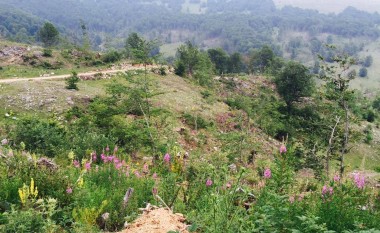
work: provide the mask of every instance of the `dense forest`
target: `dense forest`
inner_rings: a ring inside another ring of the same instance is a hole
[[[2,14],[1,27],[1,32],[3,36],[19,41],[27,42],[36,35],[36,26],[47,20],[57,25],[67,38],[75,42],[81,41],[81,24],[86,25],[94,49],[104,49],[104,44],[111,44],[115,47],[123,47],[123,41],[129,33],[135,31],[141,33],[151,39],[159,39],[164,44],[179,42],[191,41],[206,47],[219,46],[229,52],[238,51],[246,54],[250,49],[259,48],[266,44],[270,44],[274,48],[283,42],[283,34],[289,31],[305,32],[312,38],[324,33],[336,36],[341,36],[353,38],[364,37],[372,40],[378,38],[380,32],[377,26],[380,21],[380,15],[376,13],[372,14],[349,7],[339,14],[321,14],[313,10],[305,10],[289,6],[277,10],[272,0],[262,1],[247,1],[243,0],[229,1],[191,1],[190,5],[184,1],[105,1],[101,0],[65,1],[54,0],[43,3],[39,0],[21,1],[2,0],[0,3],[3,10],[15,8],[6,14]],[[186,4],[190,6],[199,5],[200,12],[188,12]],[[206,41],[211,39],[219,42],[210,46]],[[14,28],[22,29],[24,36],[20,36],[20,30],[15,31]],[[31,23],[27,23],[32,16]]]

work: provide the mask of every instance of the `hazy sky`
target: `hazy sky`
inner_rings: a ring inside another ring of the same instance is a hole
[[[380,13],[380,0],[274,0],[275,4],[279,7],[286,5],[291,5],[303,8],[309,8],[318,10],[325,13],[336,12],[340,12],[348,6],[353,6],[359,9],[374,12],[376,11]]]

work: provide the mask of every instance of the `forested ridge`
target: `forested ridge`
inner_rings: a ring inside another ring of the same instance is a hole
[[[189,39],[199,44],[208,39],[219,39],[221,47],[230,52],[235,51],[246,52],[253,48],[259,48],[265,44],[277,45],[282,39],[273,37],[274,31],[283,32],[291,30],[305,32],[312,36],[316,36],[322,33],[348,37],[367,37],[375,40],[380,34],[377,25],[380,21],[380,16],[376,13],[372,14],[350,7],[339,14],[321,14],[313,10],[305,10],[293,7],[285,7],[281,9],[276,9],[273,1],[247,1],[243,0],[227,1],[189,1],[193,4],[199,4],[200,9],[205,9],[199,14],[192,14],[187,12],[185,1],[105,1],[101,0],[65,1],[54,0],[50,1],[33,0],[27,1],[0,0],[2,10],[17,8],[1,16],[1,35],[22,42],[26,42],[36,35],[35,27],[44,21],[48,20],[57,25],[66,35],[70,40],[77,41],[81,32],[81,23],[86,24],[94,49],[100,49],[101,44],[112,41],[114,46],[121,46],[120,39],[124,38],[131,32],[136,31],[143,34],[149,38],[158,38],[164,43],[184,42]],[[19,19],[33,17],[32,23]],[[26,36],[21,37],[16,35],[21,29]],[[14,28],[20,29],[16,32]]]

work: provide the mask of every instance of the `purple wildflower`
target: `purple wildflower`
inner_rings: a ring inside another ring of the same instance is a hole
[[[108,145],[107,145],[106,150],[108,153],[110,149]]]
[[[266,168],[264,172],[264,178],[269,179],[271,178],[271,170],[268,168]]]
[[[354,176],[354,180],[355,184],[357,187],[357,188],[362,189],[364,189],[365,185],[365,176],[358,173],[357,172]]]
[[[107,161],[107,155],[106,157],[104,153],[102,153],[101,155],[101,159],[105,164]]]
[[[281,145],[279,151],[280,149],[280,154],[286,153],[287,151],[287,149],[285,145],[283,144]]]
[[[171,158],[169,154],[167,152],[164,157],[164,161],[167,163],[169,163]]]
[[[213,183],[213,182],[209,177],[206,182],[206,186],[208,187],[212,185]]]
[[[149,168],[148,164],[145,163],[143,166],[143,172],[145,173],[149,173]]]
[[[152,176],[153,179],[157,179],[157,177],[158,177],[156,173],[155,172]]]
[[[80,165],[79,161],[75,160],[73,162],[74,167],[79,168],[80,166]]]
[[[73,191],[71,187],[68,187],[66,190],[67,195],[68,194],[72,194]]]
[[[339,182],[340,181],[340,177],[339,174],[336,174],[333,179],[335,182]]]
[[[120,170],[123,164],[119,162],[120,163],[115,164],[115,168],[118,170]]]
[[[87,162],[85,165],[85,168],[88,172],[91,168],[91,162]]]
[[[139,171],[136,170],[134,173],[137,178],[141,178],[141,173],[140,175]]]

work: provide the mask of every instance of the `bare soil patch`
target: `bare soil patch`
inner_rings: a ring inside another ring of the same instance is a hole
[[[160,208],[146,211],[137,219],[123,231],[120,233],[167,233],[171,231],[183,233],[188,233],[187,229],[187,225],[185,223],[185,219],[182,214],[175,214],[166,208]]]

